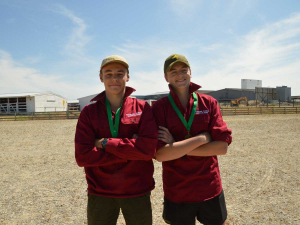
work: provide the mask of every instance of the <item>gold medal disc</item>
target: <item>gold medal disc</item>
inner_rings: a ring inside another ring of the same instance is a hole
[[[192,135],[188,134],[185,136],[185,139],[188,139],[192,137]]]

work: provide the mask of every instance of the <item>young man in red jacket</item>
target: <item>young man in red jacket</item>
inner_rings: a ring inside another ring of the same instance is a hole
[[[200,222],[204,224],[223,224],[227,218],[227,214],[218,163],[217,155],[221,155],[226,154],[228,146],[232,141],[231,133],[223,119],[216,100],[208,95],[200,94],[195,91],[201,87],[191,82],[191,71],[190,66],[187,60],[183,55],[173,54],[166,59],[164,66],[165,79],[169,84],[170,91],[169,96],[158,100],[153,106],[153,110],[159,129],[159,138],[156,156],[157,160],[163,162],[164,211],[163,216],[165,222],[174,225],[190,225],[195,224],[195,217]]]
[[[116,225],[121,208],[126,224],[139,224],[148,225],[152,224],[152,212],[150,200],[150,193],[154,188],[154,182],[153,175],[154,169],[152,159],[154,156],[157,143],[157,129],[151,108],[146,102],[128,97],[135,89],[125,86],[129,79],[129,67],[125,58],[114,55],[103,59],[100,71],[100,79],[105,87],[104,91],[91,100],[96,102],[87,106],[82,110],[77,124],[75,138],[75,156],[77,163],[80,167],[84,167],[88,186],[88,203],[87,210],[88,224],[107,225]]]

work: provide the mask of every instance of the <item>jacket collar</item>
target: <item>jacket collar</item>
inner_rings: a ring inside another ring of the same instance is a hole
[[[171,86],[170,84],[169,86],[170,92],[173,99],[178,108],[181,112],[182,113],[184,114],[185,110],[182,105],[177,94],[175,92]],[[192,97],[192,93],[196,91],[200,88],[201,88],[201,86],[194,83],[190,82],[189,90],[190,98]]]
[[[104,103],[105,97],[105,91],[102,92],[92,99],[90,100],[91,102],[94,101],[103,101]],[[126,87],[124,98],[128,97],[130,95],[135,91],[136,91],[135,89],[127,86]]]

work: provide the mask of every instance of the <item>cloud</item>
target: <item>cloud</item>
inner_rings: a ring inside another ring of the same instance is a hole
[[[236,45],[232,45],[232,51],[224,56],[213,61],[211,65],[213,69],[199,79],[206,86],[213,88],[215,85],[211,85],[212,77],[221,82],[226,87],[240,87],[240,79],[259,79],[263,80],[263,86],[272,86],[274,87],[284,85],[292,86],[292,94],[299,94],[300,83],[299,82],[300,56],[300,14],[295,14],[289,18],[280,21],[276,23],[267,25],[262,29],[250,32],[248,35],[240,38]],[[216,86],[221,87],[218,83]]]
[[[263,80],[263,86],[269,86],[274,87],[284,85],[292,87],[292,95],[300,95],[299,71],[300,67],[300,14],[298,13],[278,22],[267,25],[261,29],[250,31],[246,36],[236,36],[233,42],[216,43],[209,46],[202,46],[197,43],[180,43],[166,42],[161,40],[155,39],[133,44],[129,41],[122,45],[115,47],[118,50],[126,57],[133,68],[137,68],[133,80],[138,85],[142,84],[142,88],[136,90],[142,89],[141,93],[151,93],[168,90],[167,85],[163,78],[162,68],[165,58],[172,53],[180,53],[186,55],[192,66],[192,72],[193,76],[192,80],[202,85],[203,89],[212,90],[216,90],[224,88],[241,88],[241,79],[258,79]],[[209,59],[208,63],[204,62],[206,55]],[[152,68],[160,68],[156,71]],[[145,68],[145,65],[150,68]]]
[[[90,86],[79,83],[69,82],[64,81],[64,76],[60,75],[48,74],[44,74],[33,68],[27,67],[13,60],[10,54],[0,49],[0,81],[1,79],[0,87],[1,93],[9,93],[36,92],[40,92],[51,91],[66,97],[69,99],[76,99],[76,98],[96,93],[102,90],[99,85]]]
[[[25,58],[24,61],[26,63],[30,64],[34,64],[38,63],[42,60],[42,56],[40,55],[38,56],[33,56],[29,57],[31,56]]]
[[[274,87],[284,85],[292,87],[292,95],[300,95],[299,73],[300,69],[300,12],[278,22],[266,25],[261,29],[250,31],[247,35],[239,36],[231,35],[233,39],[224,41],[220,43],[213,43],[209,46],[204,46],[198,43],[170,41],[158,38],[151,38],[137,42],[137,41],[126,40],[123,44],[111,46],[117,52],[128,60],[130,67],[130,80],[128,85],[137,89],[136,94],[150,94],[158,92],[168,91],[168,87],[163,75],[163,67],[164,61],[170,54],[177,53],[185,55],[189,60],[192,67],[192,80],[200,85],[206,90],[216,90],[226,88],[241,88],[241,79],[258,79],[263,80],[263,86]],[[0,50],[0,88],[2,93],[15,92],[35,92],[52,91],[71,99],[98,93],[104,89],[102,83],[85,84],[66,81],[67,74],[43,73],[29,65],[39,58],[28,58],[27,66],[17,61],[7,52]],[[91,38],[86,33],[87,26],[84,21],[63,6],[59,6],[59,13],[71,20],[74,26],[69,38],[70,43],[66,43],[65,54],[70,61],[62,62],[63,68],[71,68],[74,63],[82,63],[90,67],[81,73],[92,74],[89,70],[100,63],[86,56],[85,49]]]
[[[104,89],[100,82],[98,83],[92,81],[98,81],[97,75],[99,67],[99,62],[97,59],[90,57],[86,54],[86,48],[92,39],[89,35],[86,34],[87,26],[84,20],[75,15],[73,12],[62,5],[57,4],[49,10],[55,13],[62,15],[72,22],[73,27],[67,39],[60,40],[63,46],[61,54],[65,56],[64,60],[59,61],[55,64],[53,66],[52,72],[46,73],[40,71],[34,68],[34,64],[41,62],[43,58],[41,55],[35,56],[29,56],[19,61],[14,60],[10,53],[0,50],[0,87],[1,93],[38,92],[51,91],[64,96],[70,99],[75,99],[79,97],[98,93]],[[82,84],[82,80],[90,74],[94,74],[86,84]],[[62,73],[57,71],[66,71]],[[74,79],[78,82],[73,82]],[[70,82],[67,80],[73,80]]]
[[[71,20],[74,25],[75,25],[70,35],[69,36],[68,41],[65,43],[64,50],[62,53],[63,54],[78,60],[81,61],[82,59],[85,63],[86,62],[94,63],[94,61],[87,56],[85,52],[85,49],[92,39],[92,37],[86,34],[87,26],[84,20],[77,16],[70,10],[68,9],[64,6],[60,4],[56,4],[55,7],[57,7],[53,10],[57,13],[58,13]]]

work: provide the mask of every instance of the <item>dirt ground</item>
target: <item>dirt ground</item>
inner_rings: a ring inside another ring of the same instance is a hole
[[[77,167],[74,157],[74,133],[77,120],[72,120],[46,121],[22,121],[0,122],[0,166],[1,170],[0,187],[1,204],[0,213],[0,224],[86,224],[86,207],[87,199],[85,175],[82,168]],[[299,181],[300,149],[300,115],[259,115],[257,116],[228,116],[224,118],[228,125],[233,131],[233,142],[230,146],[227,155],[219,157],[220,167],[228,213],[228,224],[300,224],[300,185]],[[156,187],[152,194],[152,203],[154,224],[165,224],[161,218],[163,197],[161,175],[161,163],[155,162],[155,173]],[[118,224],[125,224],[121,215]]]

